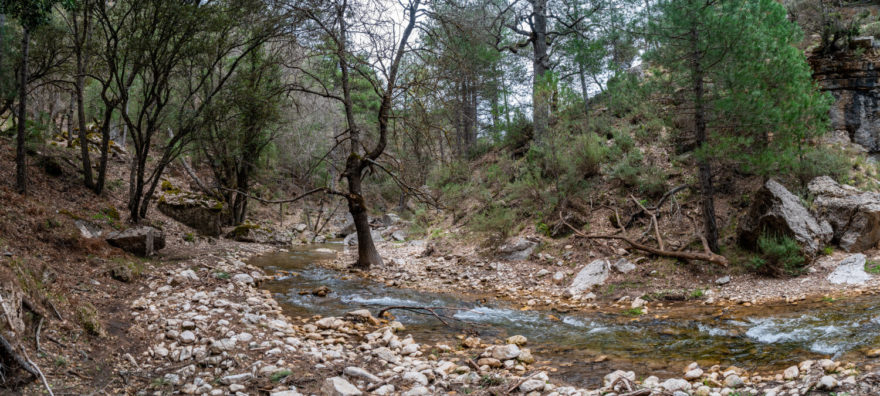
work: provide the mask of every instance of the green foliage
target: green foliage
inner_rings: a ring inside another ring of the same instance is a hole
[[[487,234],[491,237],[500,240],[506,238],[513,232],[518,220],[515,210],[498,205],[492,205],[474,216],[470,223],[471,226],[475,231]]]
[[[632,308],[624,310],[622,313],[627,316],[639,316],[643,314],[644,313],[642,308],[640,307],[636,307],[638,308]]]
[[[85,304],[78,307],[77,310],[77,320],[86,332],[92,335],[100,337],[104,335],[104,330],[99,318],[97,309],[90,303],[86,302]]]
[[[865,271],[871,274],[880,274],[880,264],[873,260],[867,260],[864,267]]]
[[[826,246],[822,249],[821,253],[824,255],[829,256],[829,255],[833,254],[834,249],[833,246]]]
[[[766,232],[759,237],[757,246],[759,255],[752,258],[748,263],[748,267],[757,272],[777,276],[781,275],[794,276],[800,275],[804,272],[807,261],[797,241],[790,237],[786,236],[773,235]]]
[[[276,372],[271,375],[270,380],[273,382],[279,382],[283,379],[293,374],[290,370],[281,370]]]

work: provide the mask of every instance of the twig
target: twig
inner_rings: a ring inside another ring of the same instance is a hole
[[[50,396],[55,396],[41,370],[39,368],[34,362],[30,360],[24,347],[21,348],[23,355],[27,361],[37,373],[43,384]]]
[[[50,300],[46,299],[46,302],[50,307],[58,318],[60,320],[61,320],[63,323],[64,319],[55,306]]]
[[[589,239],[612,239],[625,241],[631,246],[636,249],[660,256],[676,258],[688,260],[700,260],[715,263],[726,267],[729,261],[723,256],[715,254],[710,251],[708,253],[682,252],[663,250],[640,244],[624,236],[610,235],[589,235],[581,232],[566,222],[560,214],[560,220],[571,229],[576,235]]]
[[[433,316],[442,322],[445,326],[450,326],[448,322],[443,318],[461,322],[465,322],[459,319],[445,315],[438,314],[435,310],[439,309],[450,310],[468,310],[464,308],[442,307],[424,307],[402,306],[390,306],[382,309],[378,312],[377,317],[381,318],[387,311],[396,309],[409,311],[418,314]]]
[[[39,353],[43,353],[40,343],[40,335],[41,329],[44,319],[45,318],[41,317],[37,325],[35,333],[35,337],[36,351]]]
[[[47,333],[46,338],[55,343],[61,346],[66,348],[67,346],[66,344],[60,341],[54,337],[50,335],[48,335]]]
[[[534,377],[540,373],[535,373],[531,375],[528,375],[530,376],[520,378],[519,380],[506,390],[505,394],[509,394],[516,390],[518,387],[528,380]]]

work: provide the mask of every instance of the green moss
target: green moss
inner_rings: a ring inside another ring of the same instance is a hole
[[[86,332],[92,335],[100,337],[104,336],[104,330],[98,316],[97,309],[90,303],[87,302],[77,309],[77,320]]]

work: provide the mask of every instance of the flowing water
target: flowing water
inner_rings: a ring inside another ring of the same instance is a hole
[[[294,316],[339,316],[354,309],[367,308],[374,313],[386,306],[420,306],[461,308],[465,310],[442,310],[448,326],[433,317],[400,310],[391,311],[420,342],[444,341],[454,347],[456,334],[475,334],[486,340],[517,334],[526,336],[535,357],[559,369],[556,373],[570,383],[582,386],[597,386],[605,374],[617,368],[637,371],[637,375],[680,376],[683,367],[695,360],[706,368],[712,364],[735,365],[748,369],[781,369],[807,359],[825,358],[863,360],[865,349],[880,346],[880,297],[870,296],[827,302],[820,301],[795,305],[774,305],[724,310],[709,306],[678,306],[634,318],[622,314],[576,313],[561,313],[553,311],[521,310],[507,302],[495,300],[479,294],[433,293],[390,287],[347,273],[327,269],[315,264],[321,260],[331,259],[343,248],[339,243],[296,248],[290,252],[270,254],[252,259],[251,263],[261,267],[271,274],[275,272],[289,273],[263,285],[273,292],[287,314]],[[333,292],[324,298],[300,293],[310,291],[319,286],[328,286]]]

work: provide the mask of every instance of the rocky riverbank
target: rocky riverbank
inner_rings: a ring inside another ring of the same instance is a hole
[[[504,340],[485,340],[463,336],[455,342],[426,345],[414,340],[399,323],[375,318],[366,310],[354,311],[342,317],[291,318],[284,315],[272,295],[258,286],[267,277],[258,269],[243,262],[250,256],[269,249],[257,248],[248,251],[208,255],[167,266],[145,278],[140,294],[132,297],[131,312],[134,323],[128,333],[145,341],[145,351],[128,359],[130,367],[120,373],[129,385],[127,393],[147,394],[284,395],[312,394],[323,395],[424,395],[461,393],[550,395],[657,394],[732,395],[736,394],[801,395],[812,393],[876,394],[878,376],[869,365],[860,368],[827,360],[804,362],[781,373],[752,373],[736,367],[698,367],[694,362],[680,378],[637,377],[634,372],[617,371],[606,375],[603,388],[585,390],[568,385],[565,378],[554,377],[555,368],[540,362],[540,356],[533,356],[524,337],[514,336]]]

